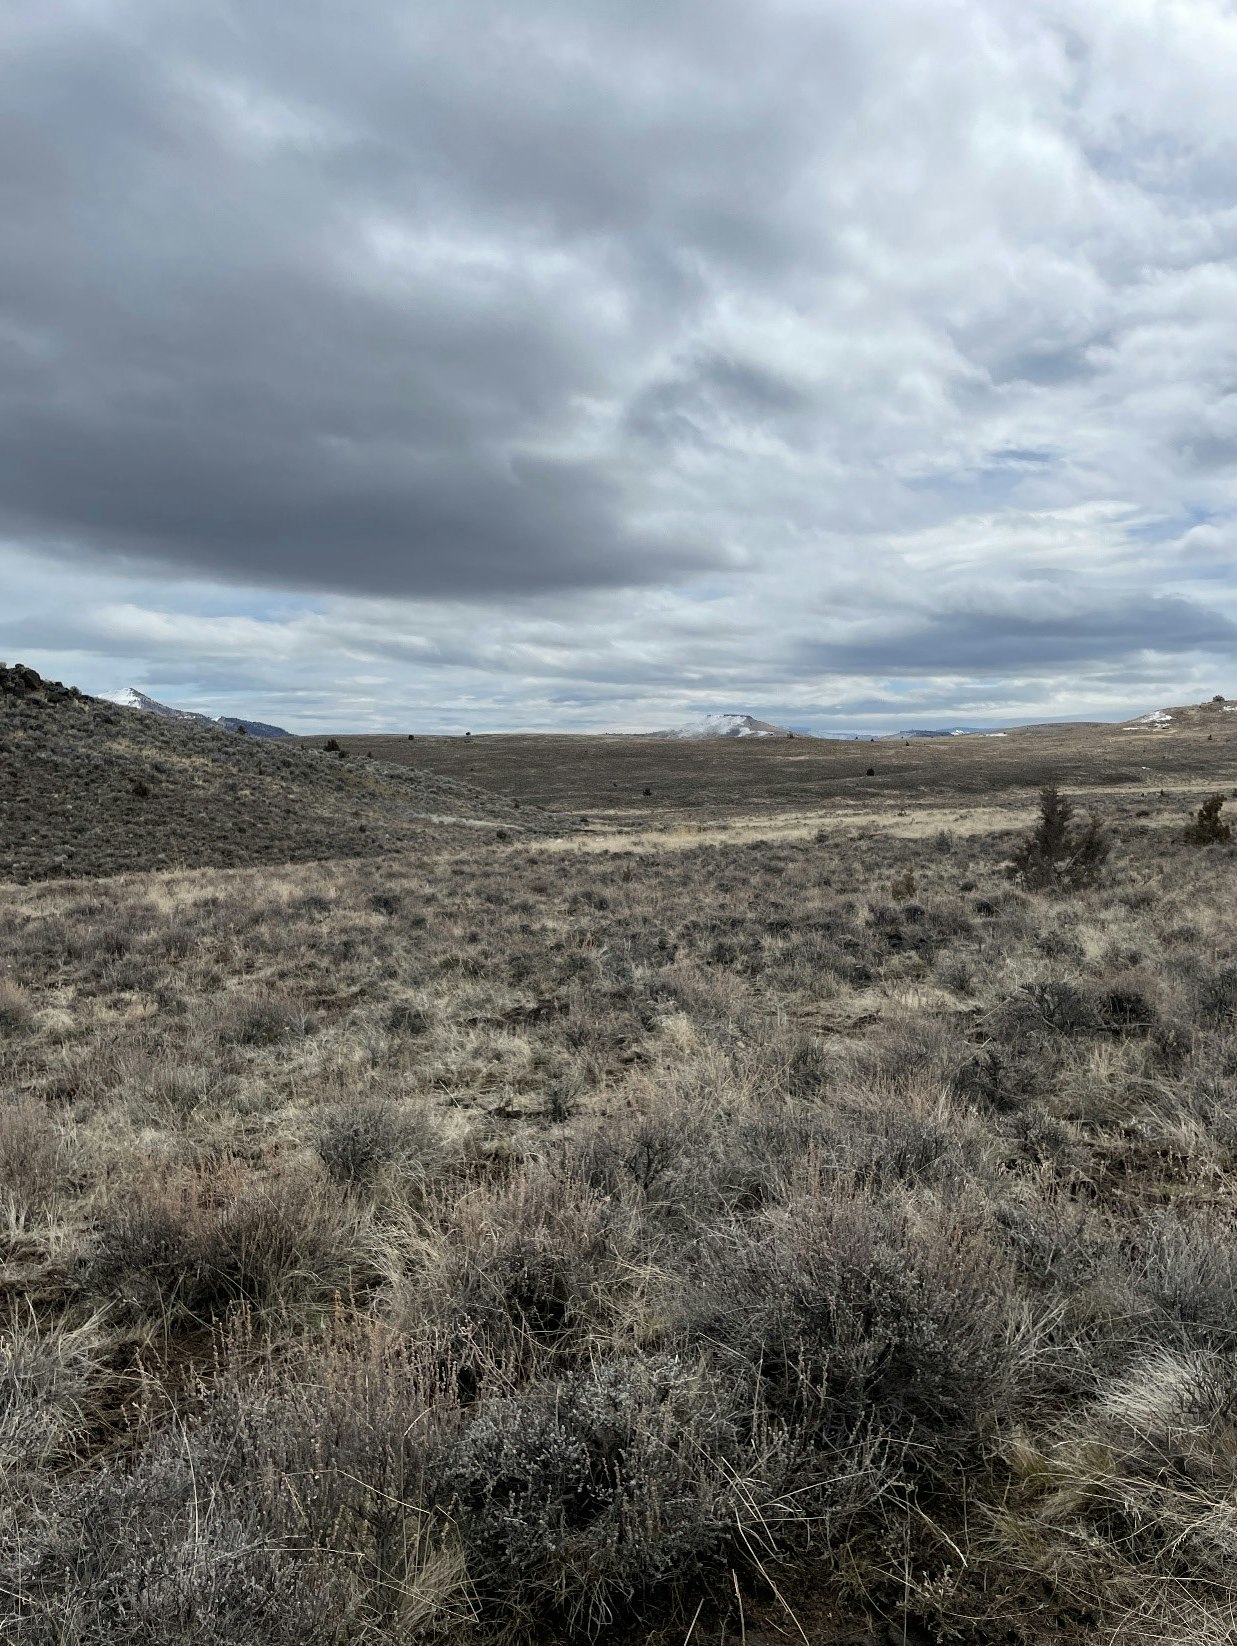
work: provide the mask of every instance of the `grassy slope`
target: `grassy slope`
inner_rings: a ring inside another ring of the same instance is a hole
[[[339,758],[295,744],[240,736],[217,728],[174,721],[96,701],[59,695],[0,690],[0,877],[26,881],[57,873],[78,877],[171,866],[226,865],[361,856],[422,846],[446,825],[433,819],[450,818],[536,833],[558,826],[553,821],[467,783],[362,758]]]
[[[935,796],[975,827],[901,834],[854,818],[793,839],[733,824],[700,847],[446,836],[417,857],[121,876],[0,889],[0,1178],[11,1329],[0,1350],[0,1634],[32,1642],[392,1643],[623,1635],[672,1642],[801,1638],[813,1641],[1220,1643],[1231,1638],[1237,1469],[1237,1242],[1233,1214],[1237,855],[1228,846],[1188,852],[1130,795],[1103,887],[1067,900],[1014,890],[1001,869],[1014,837],[954,796]]]

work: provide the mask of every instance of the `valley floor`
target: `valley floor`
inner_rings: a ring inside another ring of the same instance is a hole
[[[0,1273],[8,1315],[0,1355],[0,1637],[30,1646],[643,1640],[711,1642],[1217,1643],[1234,1639],[1237,1580],[1236,853],[1181,845],[1182,802],[1169,785],[1150,802],[1120,785],[1101,798],[1118,838],[1100,887],[1064,898],[1017,889],[1003,867],[1028,818],[1027,795],[789,806],[538,839],[453,838],[372,858],[0,885]]]

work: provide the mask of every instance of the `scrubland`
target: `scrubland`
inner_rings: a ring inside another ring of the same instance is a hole
[[[1004,870],[1016,837],[1009,830],[897,833],[852,819],[801,839],[726,838],[674,849],[465,838],[364,860],[137,874],[0,887],[0,1237],[6,1317],[0,1348],[0,1636],[34,1646],[643,1640],[1201,1643],[1232,1640],[1237,1569],[1237,1234],[1233,1214],[1237,858],[1228,845],[1197,849],[1125,812],[1100,886],[1068,897],[1019,889]]]
[[[1050,775],[1067,788],[1146,797],[1231,787],[1237,746],[1237,701],[1218,699],[1173,708],[1160,720],[1124,723],[1065,723],[1018,727],[993,735],[840,740],[807,736],[685,740],[625,735],[480,734],[471,736],[341,735],[333,740],[351,756],[463,783],[474,782],[521,801],[613,826],[658,826],[677,814],[707,821],[736,812],[774,822],[788,812],[852,805],[879,810],[909,804],[938,805],[945,796],[964,799],[971,807],[1033,792]],[[304,738],[300,746],[321,749],[327,738]]]
[[[160,868],[213,867],[371,856],[426,848],[447,829],[474,828],[528,834],[546,831],[548,820],[498,794],[441,776],[335,750],[310,750],[290,740],[261,740],[212,726],[173,721],[85,697],[22,667],[0,666],[0,882],[89,877]]]

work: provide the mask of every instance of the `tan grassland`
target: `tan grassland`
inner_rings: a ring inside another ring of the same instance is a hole
[[[1227,724],[1200,714],[1174,734],[1056,729],[998,756],[980,741],[847,756],[913,765],[862,781],[815,748],[790,769],[767,752],[602,740],[562,740],[402,742],[440,784],[464,784],[472,828],[432,828],[429,780],[365,773],[382,797],[384,848],[360,832],[356,745],[327,781],[320,751],[247,752],[222,787],[195,777],[196,806],[231,804],[248,767],[269,801],[253,862],[206,862],[214,838],[243,854],[244,830],[197,828],[194,867],[74,872],[60,841],[10,843],[21,872],[0,893],[0,1638],[32,1646],[394,1646],[398,1642],[916,1643],[1219,1646],[1237,1631],[1236,852],[1181,843],[1189,812],[1237,779]],[[1048,776],[1105,814],[1114,847],[1097,886],[1067,895],[1027,890],[1007,870]],[[303,857],[346,816],[344,853],[279,863],[275,827],[300,781],[296,759],[312,763],[315,821],[292,855]],[[18,729],[52,783],[55,707],[28,704]],[[211,759],[203,739],[151,753],[142,739],[127,763]],[[566,820],[521,831],[534,800]],[[405,825],[391,795],[418,797]]]

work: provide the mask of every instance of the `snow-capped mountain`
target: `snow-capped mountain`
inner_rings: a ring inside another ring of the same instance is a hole
[[[163,703],[132,687],[127,687],[117,691],[103,694],[104,700],[120,705],[167,718],[189,720],[204,723],[214,723],[211,717],[202,713],[176,708]]]
[[[227,716],[213,717],[200,712],[177,708],[163,703],[132,687],[125,687],[118,691],[102,694],[105,700],[119,705],[166,718],[190,721],[206,725],[219,726],[226,730],[235,732],[243,727],[248,735],[263,738],[282,738],[292,735],[282,728],[258,721]]]
[[[786,737],[794,735],[786,728],[756,719],[752,715],[726,712],[707,714],[680,727],[654,734],[663,738],[693,739],[765,737]]]

